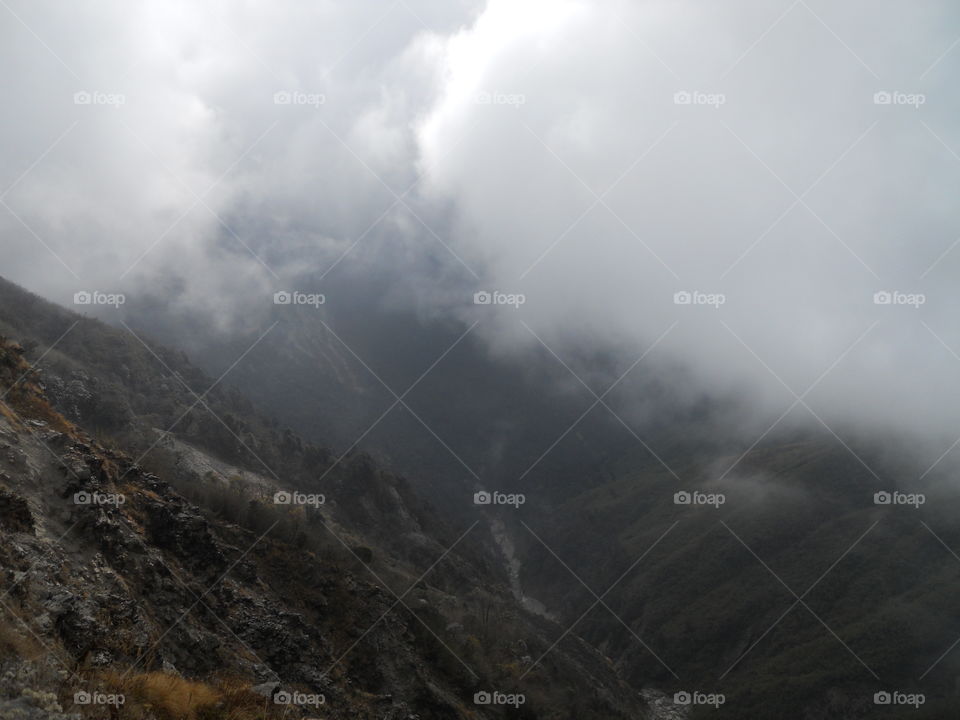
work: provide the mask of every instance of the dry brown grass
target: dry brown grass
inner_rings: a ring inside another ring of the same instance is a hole
[[[76,428],[49,404],[38,381],[39,376],[24,360],[11,343],[0,336],[0,387],[6,389],[6,400],[0,408],[0,413],[19,427],[21,420],[38,420],[46,422],[51,428],[71,436],[76,433]]]
[[[109,687],[112,692],[123,693],[126,699],[120,716],[136,720],[262,720],[279,719],[283,714],[283,708],[272,704],[266,698],[251,691],[249,681],[235,678],[215,678],[206,683],[188,680],[178,676],[160,672],[151,672],[125,677],[117,673],[109,672],[98,676],[98,685]]]
[[[0,623],[0,658],[14,656],[26,660],[34,660],[40,657],[43,649],[33,638],[19,632],[9,624],[4,621]]]
[[[161,672],[151,672],[127,677],[108,675],[105,679],[114,689],[126,696],[125,706],[135,713],[138,706],[161,720],[196,720],[206,716],[221,700],[222,695],[216,688],[203,683],[187,680],[178,676]]]
[[[222,705],[217,717],[227,720],[262,720],[269,717],[277,717],[283,714],[281,709],[269,702],[266,698],[250,691],[250,682],[233,679],[226,679],[218,682],[217,686],[221,693]]]
[[[21,422],[18,416],[14,413],[9,408],[5,403],[0,402],[0,414],[4,417],[15,427],[20,427]]]
[[[72,436],[76,432],[74,426],[59,413],[54,410],[45,399],[38,396],[28,389],[21,390],[18,386],[8,397],[10,404],[19,417],[28,420],[39,420],[45,422],[52,429]]]

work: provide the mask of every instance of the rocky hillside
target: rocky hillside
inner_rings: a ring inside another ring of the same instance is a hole
[[[9,340],[0,341],[0,661],[0,717],[75,715],[148,718],[267,717],[320,714],[329,718],[646,717],[647,707],[637,690],[626,685],[600,653],[572,637],[521,681],[530,659],[547,651],[565,628],[525,612],[514,601],[505,574],[472,534],[478,527],[447,527],[396,478],[361,453],[346,458],[330,471],[333,456],[249,413],[225,435],[203,431],[244,401],[236,393],[210,392],[205,421],[185,413],[196,433],[167,429],[194,392],[184,378],[207,382],[181,358],[177,371],[148,369],[147,357],[172,358],[168,350],[134,351],[140,341],[87,319],[80,358],[43,344],[37,332],[23,334],[28,350]],[[79,318],[49,307],[42,319],[55,331]],[[125,411],[112,420],[103,398]],[[46,357],[39,374],[28,360]],[[130,371],[113,376],[118,363]],[[94,433],[77,423],[92,421]]]

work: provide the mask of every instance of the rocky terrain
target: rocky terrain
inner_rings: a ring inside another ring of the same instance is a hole
[[[254,470],[243,448],[254,444],[264,457],[295,458],[301,470],[309,458],[330,458],[280,430],[270,431],[293,449],[277,451],[255,417],[236,427],[236,442],[218,457],[199,420],[190,416],[179,434],[158,434],[157,417],[143,411],[152,402],[130,388],[148,387],[151,398],[168,391],[171,414],[186,400],[175,375],[159,369],[162,378],[129,369],[136,357],[120,358],[130,372],[113,380],[110,369],[57,352],[41,373],[30,366],[47,348],[26,336],[27,349],[5,338],[0,347],[0,718],[38,717],[241,718],[320,715],[331,718],[397,718],[564,717],[645,718],[649,710],[641,695],[622,681],[606,658],[572,635],[521,681],[532,659],[547,651],[565,628],[527,612],[514,600],[506,572],[480,539],[483,526],[446,527],[428,506],[416,500],[403,480],[379,468],[369,456],[352,454],[333,473],[320,464],[312,471]],[[112,426],[101,405],[92,416],[93,399],[110,395],[124,411]],[[96,323],[93,332],[109,334],[115,361],[119,342],[137,343]],[[96,434],[77,424],[97,417]],[[520,696],[523,703],[498,704],[498,699]],[[476,705],[488,691],[495,700]]]

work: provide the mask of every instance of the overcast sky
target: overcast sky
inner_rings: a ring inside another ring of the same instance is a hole
[[[308,274],[341,273],[392,279],[360,290],[415,302],[422,311],[481,321],[476,331],[496,349],[513,352],[545,342],[563,358],[592,347],[623,352],[623,370],[648,350],[645,361],[690,368],[697,389],[746,395],[772,419],[803,397],[793,411],[817,424],[861,423],[936,436],[942,452],[960,433],[960,306],[958,70],[960,66],[960,15],[950,2],[705,1],[417,0],[346,2],[56,2],[4,0],[0,5],[0,74],[3,78],[0,226],[4,276],[66,304],[79,289],[135,294],[178,279],[177,302],[211,313],[229,327],[238,308],[250,308]],[[473,305],[480,289],[524,294],[523,307]]]

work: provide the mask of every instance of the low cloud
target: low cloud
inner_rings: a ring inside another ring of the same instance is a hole
[[[563,359],[590,356],[583,348],[618,357],[614,377],[647,351],[638,368],[663,372],[691,402],[707,393],[749,403],[763,421],[796,421],[925,435],[941,453],[960,432],[960,412],[952,399],[960,372],[960,329],[953,318],[960,261],[954,187],[960,170],[960,134],[955,125],[958,12],[946,1],[916,7],[804,2],[778,7],[751,3],[659,2],[412,2],[372,7],[252,3],[104,2],[96,13],[53,3],[11,2],[0,30],[6,92],[0,221],[5,247],[4,275],[65,303],[78,290],[163,296],[174,312],[203,308],[227,331],[294,278],[336,275],[356,278],[355,293],[381,293],[384,304],[405,304],[426,316],[482,320],[476,331],[496,352],[525,352],[546,345]],[[490,307],[473,305],[477,291],[523,294],[525,303]]]
[[[578,2],[552,4],[547,23],[515,24],[512,4],[493,1],[475,25],[449,39],[443,56],[448,67],[446,91],[419,128],[424,167],[429,167],[429,192],[457,207],[455,231],[464,257],[498,287],[527,295],[522,318],[553,349],[577,347],[586,336],[592,341],[634,339],[637,355],[665,333],[650,361],[688,368],[700,386],[722,395],[749,397],[774,419],[789,407],[815,425],[850,422],[886,430],[920,430],[951,438],[960,433],[960,414],[948,399],[960,376],[960,337],[952,320],[959,256],[953,247],[958,230],[952,188],[960,169],[960,140],[950,119],[957,106],[951,86],[960,57],[949,52],[959,16],[944,3],[918,10],[801,2],[787,9],[736,3],[613,3],[601,10]],[[538,344],[505,310],[498,330],[516,341]],[[525,98],[518,106],[475,103],[483,91]]]

